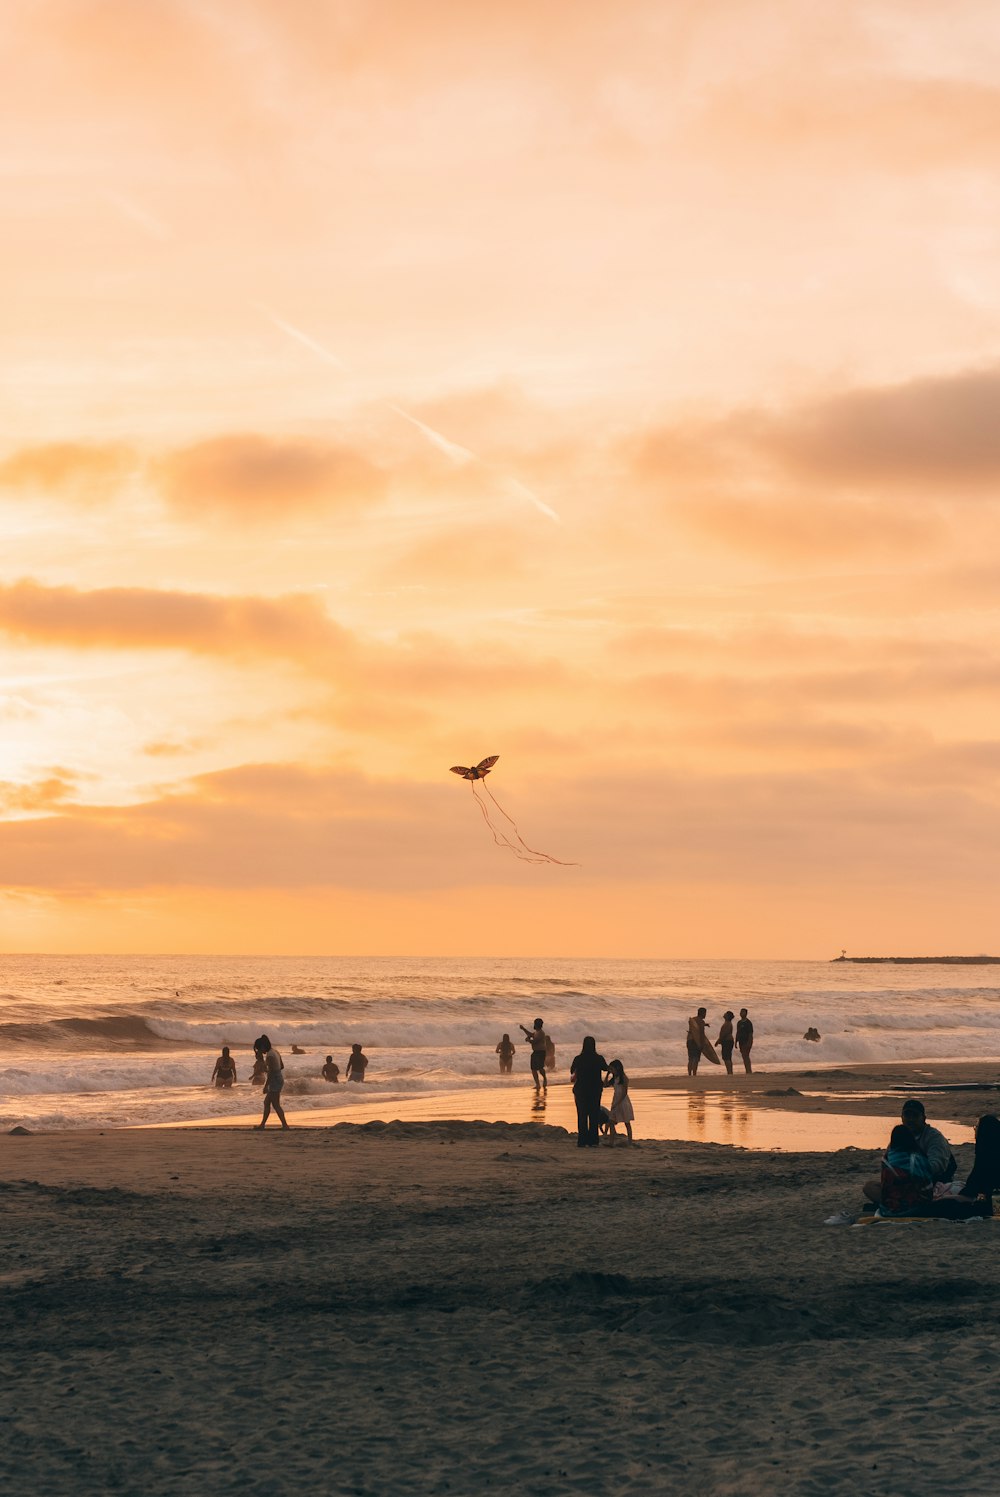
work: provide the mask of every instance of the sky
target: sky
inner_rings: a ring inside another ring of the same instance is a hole
[[[985,0],[505,0],[6,0],[0,155],[0,950],[759,958],[997,951],[995,864],[1000,831],[1000,488],[1000,10]],[[574,866],[526,863],[494,844],[465,783],[447,771],[499,754],[489,785],[528,843]]]

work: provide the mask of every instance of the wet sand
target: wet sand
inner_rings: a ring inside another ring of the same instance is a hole
[[[0,1137],[0,1188],[6,1229],[0,1247],[6,1377],[0,1392],[0,1478],[4,1492],[184,1494],[193,1491],[320,1494],[611,1493],[785,1494],[993,1492],[993,1373],[999,1316],[994,1289],[1000,1225],[935,1223],[843,1229],[822,1226],[826,1215],[857,1202],[871,1152],[767,1153],[696,1142],[582,1150],[559,1127],[448,1121],[271,1130],[189,1128]],[[913,1439],[933,1421],[933,1439]]]

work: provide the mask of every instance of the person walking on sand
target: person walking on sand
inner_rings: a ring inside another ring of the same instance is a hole
[[[365,1072],[368,1065],[368,1059],[363,1053],[361,1044],[356,1043],[352,1045],[352,1051],[347,1063],[345,1075],[347,1081],[363,1083],[365,1079]]]
[[[524,1024],[519,1026],[531,1043],[531,1055],[530,1064],[536,1092],[541,1088],[547,1090],[547,1079],[545,1065],[548,1037],[545,1032],[542,1018],[536,1018],[530,1031]]]
[[[628,1093],[629,1083],[621,1059],[613,1059],[607,1071],[613,1087],[613,1100],[609,1113],[610,1137],[617,1142],[616,1124],[624,1123],[628,1142],[633,1143],[632,1123],[634,1119],[634,1110]]]
[[[688,1022],[687,1045],[687,1072],[690,1077],[697,1074],[699,1062],[702,1056],[706,1039],[705,1031],[707,1015],[707,1009],[699,1006],[696,1015],[690,1017]]]
[[[734,1047],[733,1012],[727,1010],[724,1014],[718,1038],[716,1043],[720,1051],[723,1063],[728,1074],[733,1075],[733,1067],[732,1060]]]
[[[577,1147],[597,1147],[599,1143],[599,1132],[603,1078],[608,1069],[607,1061],[596,1050],[596,1040],[592,1035],[583,1038],[581,1052],[571,1063],[571,1075],[578,1122]]]
[[[754,1036],[754,1027],[746,1008],[741,1008],[740,1017],[736,1025],[735,1040],[743,1061],[746,1074],[752,1074],[751,1052]]]
[[[257,1129],[264,1129],[272,1107],[280,1121],[283,1130],[289,1127],[280,1102],[280,1097],[283,1086],[283,1060],[266,1035],[262,1035],[256,1043],[255,1047],[263,1057],[266,1069],[266,1076],[264,1088],[264,1108],[261,1122],[256,1125]]]
[[[211,1079],[212,1083],[218,1088],[231,1088],[237,1078],[235,1063],[230,1054],[229,1046],[223,1046],[220,1056],[216,1060]]]
[[[508,1033],[504,1033],[495,1050],[499,1058],[499,1066],[500,1074],[511,1074],[512,1068],[512,1060],[517,1050],[511,1041]]]
[[[321,1073],[323,1079],[330,1083],[339,1084],[339,1079],[340,1069],[333,1060],[332,1055],[328,1055],[322,1068]]]

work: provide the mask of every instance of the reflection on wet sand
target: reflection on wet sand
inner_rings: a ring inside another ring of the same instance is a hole
[[[705,1137],[706,1120],[705,1099],[704,1094],[700,1091],[692,1091],[688,1096],[688,1138],[699,1141],[703,1141]]]
[[[532,1120],[537,1121],[544,1121],[544,1115],[546,1110],[547,1098],[547,1089],[535,1094],[531,1108]]]

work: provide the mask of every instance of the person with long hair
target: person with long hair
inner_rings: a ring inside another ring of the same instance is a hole
[[[613,1087],[612,1105],[609,1111],[610,1137],[617,1142],[616,1124],[624,1123],[628,1142],[632,1142],[632,1123],[634,1119],[634,1109],[628,1093],[629,1083],[621,1059],[613,1059],[607,1071]]]
[[[283,1062],[278,1052],[272,1045],[267,1035],[261,1035],[255,1043],[254,1050],[262,1056],[265,1064],[264,1103],[262,1120],[255,1128],[264,1129],[272,1108],[279,1119],[283,1130],[289,1127],[281,1105],[280,1096],[284,1084],[283,1073]]]
[[[963,1220],[972,1217],[991,1217],[993,1213],[993,1191],[1000,1191],[1000,1119],[990,1113],[980,1117],[975,1126],[975,1154],[973,1170],[955,1196],[947,1196],[932,1202],[927,1214],[951,1220]]]
[[[583,1040],[580,1054],[574,1058],[571,1067],[571,1076],[578,1121],[578,1147],[598,1147],[599,1133],[601,1102],[604,1075],[608,1068],[606,1060],[596,1049],[596,1039],[592,1036],[586,1036]]]

